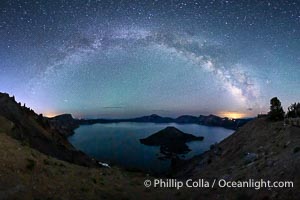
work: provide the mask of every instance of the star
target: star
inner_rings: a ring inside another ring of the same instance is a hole
[[[300,10],[298,1],[265,2],[259,1],[168,1],[115,1],[101,0],[92,1],[66,0],[64,1],[5,1],[1,4],[0,21],[0,53],[1,59],[0,90],[12,94],[38,112],[43,113],[76,113],[79,117],[107,114],[117,118],[144,115],[154,110],[162,110],[172,116],[180,114],[222,113],[242,113],[242,116],[254,116],[267,111],[269,99],[274,96],[279,96],[285,108],[300,97],[298,89],[300,72],[299,63],[299,50]],[[121,105],[123,109],[114,109]]]

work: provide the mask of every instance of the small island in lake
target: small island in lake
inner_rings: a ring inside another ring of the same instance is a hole
[[[186,142],[195,141],[201,141],[205,138],[202,136],[198,136],[200,137],[194,136],[195,135],[185,133],[174,127],[169,126],[164,129],[153,134],[146,138],[142,139],[140,139],[140,142],[145,145],[154,146],[160,146],[161,148],[161,153],[166,154],[171,154],[169,153],[178,154],[184,154],[190,151],[190,150],[186,144]]]

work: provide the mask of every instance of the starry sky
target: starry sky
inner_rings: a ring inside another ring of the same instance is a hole
[[[70,113],[79,118],[119,118],[146,115],[154,113],[165,116],[212,114],[233,117],[248,117],[267,112],[269,107],[269,100],[274,96],[279,97],[285,109],[292,103],[300,100],[300,2],[285,0],[268,1],[248,0],[140,0],[31,0],[0,0],[0,91],[15,95],[17,101],[24,102],[37,112],[49,116],[64,113]]]

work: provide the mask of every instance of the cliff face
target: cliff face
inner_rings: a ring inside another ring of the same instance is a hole
[[[9,97],[9,94],[0,93],[0,116],[8,121],[12,124],[10,130],[6,132],[16,139],[22,141],[22,143],[27,145],[40,151],[41,152],[59,159],[78,164],[87,166],[91,166],[95,165],[93,161],[83,153],[75,149],[68,141],[65,134],[67,127],[70,128],[68,125],[63,126],[64,122],[59,122],[59,118],[52,120],[45,118],[41,115],[37,115],[34,111],[26,107],[25,105],[23,106],[15,101],[14,97]],[[62,129],[61,130],[61,126],[66,128]]]
[[[224,189],[216,188],[213,193],[211,190],[195,190],[195,196],[200,195],[206,195],[212,199],[236,199],[240,197],[244,199],[299,199],[300,195],[300,173],[299,169],[300,163],[300,128],[292,125],[286,125],[283,121],[279,122],[271,122],[266,119],[262,118],[253,120],[242,127],[229,137],[218,144],[211,146],[211,149],[203,154],[185,162],[185,164],[177,169],[176,177],[186,179],[188,178],[197,179],[201,178],[209,180],[218,179],[224,179],[233,181],[253,179],[258,180],[262,179],[273,181],[294,181],[294,188],[274,188],[270,189],[266,188],[258,190],[251,188],[239,188],[235,189],[231,188]]]
[[[55,130],[61,134],[67,137],[73,134],[74,134],[74,129],[78,128],[79,126],[78,122],[73,118],[71,114],[64,114],[62,115],[56,116],[52,118],[48,118],[50,126],[53,130]]]

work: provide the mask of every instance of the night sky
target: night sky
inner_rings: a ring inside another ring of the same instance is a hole
[[[262,112],[267,112],[270,98],[277,95],[285,108],[292,103],[300,100],[300,1],[264,1],[248,0],[226,1],[142,0],[119,1],[105,0],[59,0],[40,0],[36,1],[16,0],[0,0],[0,91],[15,95],[17,101],[24,102],[37,112],[50,116],[63,113],[71,113],[76,117],[90,117],[115,118],[145,115],[154,113],[165,116],[177,116],[183,114],[215,114],[223,116],[236,117],[254,116]]]

